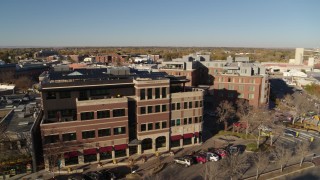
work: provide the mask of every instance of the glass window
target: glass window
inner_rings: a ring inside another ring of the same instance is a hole
[[[147,95],[148,99],[152,99],[152,88],[148,88],[147,91]]]
[[[156,122],[155,125],[155,129],[160,129],[160,122]]]
[[[71,141],[76,140],[76,133],[65,133],[67,134],[62,134],[62,137],[63,141]]]
[[[148,106],[148,113],[153,113],[153,106]]]
[[[160,98],[160,88],[155,88],[155,98],[158,99]]]
[[[47,92],[47,96],[46,99],[56,99],[56,92]]]
[[[234,90],[234,85],[232,85],[230,84],[228,88],[230,90]]]
[[[191,116],[188,120],[188,124],[192,124],[192,119]]]
[[[87,120],[94,119],[94,112],[82,112],[81,115],[81,120]]]
[[[181,124],[180,119],[177,119],[176,122],[176,126],[180,126]]]
[[[239,85],[238,89],[239,91],[243,91],[244,89],[244,85]]]
[[[140,100],[145,100],[145,89],[141,89],[140,92]]]
[[[114,135],[125,134],[126,133],[125,128],[126,127],[116,127],[118,128],[114,128]]]
[[[93,130],[91,131],[83,131],[82,134],[82,139],[95,138],[95,131]]]
[[[195,101],[195,108],[198,108],[199,105],[198,101]]]
[[[202,101],[199,101],[200,105],[201,108],[203,103]]]
[[[167,91],[166,93],[167,89],[168,88],[164,87],[162,89],[162,98],[167,98]]]
[[[171,127],[175,126],[175,120],[171,120],[170,123]]]
[[[254,94],[250,94],[248,95],[249,99],[254,99]]]
[[[187,105],[189,104],[186,102],[184,102],[184,109],[187,109],[189,107]]]
[[[58,116],[58,111],[56,110],[52,110],[47,112],[48,114],[48,118],[58,118],[59,114]]]
[[[111,130],[109,129],[99,129],[98,132],[98,137],[110,136],[111,134]]]
[[[224,85],[223,84],[219,84],[218,87],[218,89],[223,89],[224,87]]]
[[[171,106],[171,110],[175,110],[175,103],[172,103]]]
[[[198,117],[195,117],[195,123],[198,123]]]
[[[168,111],[167,110],[167,105],[162,105],[162,112]]]
[[[110,118],[110,110],[105,110],[103,111],[97,111],[97,117],[98,119],[105,118]]]
[[[90,95],[93,96],[100,96],[109,95],[110,94],[108,90],[109,89],[93,89],[91,90],[90,91]]]
[[[59,135],[47,135],[49,136],[45,136],[44,139],[45,143],[44,141],[45,144],[55,143],[59,142],[59,138],[60,140]]]
[[[202,122],[202,116],[199,116],[199,122]]]
[[[167,123],[168,122],[164,121],[162,123],[162,129],[167,128]]]
[[[118,117],[125,116],[125,109],[114,109],[113,112],[113,117]]]
[[[180,103],[177,103],[177,110],[180,110],[181,106],[180,108]]]
[[[146,107],[140,107],[140,114],[146,114]]]
[[[155,112],[160,112],[160,105],[156,105],[155,108]]]
[[[249,91],[255,91],[255,86],[249,86]]]
[[[148,131],[151,130],[153,130],[153,123],[148,123]]]
[[[189,108],[192,108],[192,102],[189,102]]]
[[[146,131],[146,124],[141,124],[141,129],[142,133],[144,131]]]
[[[70,91],[64,91],[66,92],[61,92],[59,93],[60,99],[69,98],[71,98],[71,94]]]
[[[184,125],[187,125],[187,118],[184,118]]]

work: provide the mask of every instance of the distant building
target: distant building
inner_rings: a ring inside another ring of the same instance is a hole
[[[39,51],[34,53],[34,56],[33,56],[35,59],[40,58],[44,58],[49,56],[58,55],[58,52],[53,50],[41,50]]]

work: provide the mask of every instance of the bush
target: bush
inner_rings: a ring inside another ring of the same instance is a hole
[[[249,151],[254,151],[255,152],[259,150],[259,148],[257,148],[257,144],[255,143],[250,143],[246,145],[246,150]]]

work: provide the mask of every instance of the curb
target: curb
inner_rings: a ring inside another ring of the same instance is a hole
[[[270,180],[279,178],[284,176],[298,172],[312,168],[316,167],[315,166],[314,163],[312,166],[303,168],[298,170],[289,172],[285,174],[280,175],[269,179]]]

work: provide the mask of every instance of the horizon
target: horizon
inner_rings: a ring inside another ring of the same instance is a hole
[[[320,48],[320,24],[317,23],[320,12],[316,7],[320,7],[320,1],[314,0],[305,1],[293,0],[275,1],[277,0],[263,1],[245,0],[240,2],[235,0],[217,1],[202,0],[195,2],[173,1],[165,0],[160,2],[143,0],[133,2],[128,0],[118,1],[99,1],[89,2],[82,0],[58,1],[50,2],[37,0],[27,1],[10,0],[12,1],[1,1],[0,4],[3,9],[0,13],[0,21],[4,23],[0,31],[0,48],[10,48],[14,47],[29,48],[84,47],[202,47],[206,48],[213,47],[220,47],[231,48],[235,47],[248,48],[294,48],[298,47],[311,48]]]

